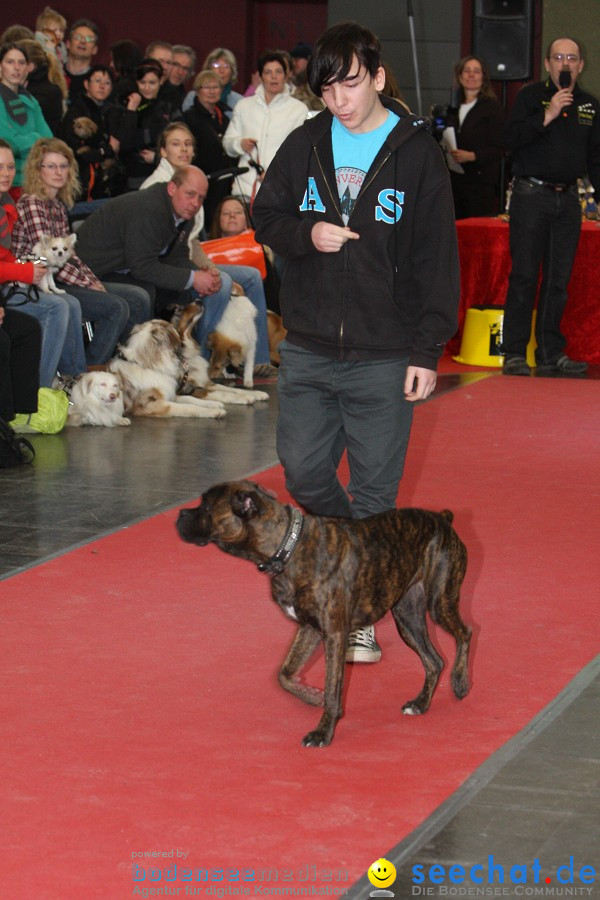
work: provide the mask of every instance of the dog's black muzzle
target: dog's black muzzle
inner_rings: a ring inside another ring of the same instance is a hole
[[[180,536],[184,541],[201,546],[208,544],[210,539],[208,526],[209,524],[201,515],[201,511],[198,507],[194,509],[182,509],[179,513],[176,523],[176,527]]]

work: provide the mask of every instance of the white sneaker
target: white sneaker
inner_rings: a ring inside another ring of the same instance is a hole
[[[346,653],[346,662],[371,663],[375,663],[379,661],[381,657],[382,651],[375,638],[374,626],[370,625],[352,632],[349,638]]]

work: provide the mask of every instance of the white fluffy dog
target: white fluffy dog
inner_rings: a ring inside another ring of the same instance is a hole
[[[208,397],[226,404],[253,405],[256,401],[265,401],[269,399],[269,394],[263,391],[243,389],[213,383],[209,375],[209,364],[200,353],[200,347],[192,334],[195,327],[202,314],[202,309],[195,303],[191,303],[183,309],[177,321],[176,327],[181,338],[183,358],[188,368],[188,378],[184,390],[193,390],[193,395],[197,397]]]
[[[217,400],[199,399],[193,396],[178,396],[178,391],[183,389],[187,379],[187,371],[182,359],[181,338],[173,325],[162,320],[154,319],[135,326],[126,344],[119,348],[121,352],[110,361],[109,370],[119,376],[125,403],[125,410],[128,414],[146,416],[206,417],[220,418],[227,414],[224,405]]]
[[[71,389],[70,402],[67,424],[71,426],[93,425],[114,426],[130,426],[130,419],[124,416],[124,402],[118,377],[111,372],[93,371],[81,375]]]
[[[45,235],[32,247],[32,253],[37,257],[44,258],[46,262],[47,272],[41,280],[38,286],[40,291],[48,293],[65,294],[66,291],[57,287],[54,281],[54,276],[65,264],[74,253],[76,233],[61,237],[54,237],[50,235]]]
[[[230,363],[236,367],[243,368],[243,383],[246,388],[253,388],[253,374],[257,340],[256,320],[257,310],[248,298],[237,292],[242,290],[234,284],[231,297],[215,331],[208,336],[207,346],[211,351],[209,366],[209,375],[212,380],[221,375],[225,366]]]

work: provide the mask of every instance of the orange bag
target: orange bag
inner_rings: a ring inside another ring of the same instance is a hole
[[[266,278],[266,265],[262,245],[255,241],[253,230],[249,229],[236,236],[219,238],[201,243],[202,248],[208,257],[217,265],[222,264],[251,266],[259,270],[262,278]]]

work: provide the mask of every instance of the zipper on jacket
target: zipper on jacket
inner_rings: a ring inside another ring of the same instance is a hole
[[[383,167],[392,156],[391,150],[382,161],[369,180],[362,185],[348,220],[348,227],[350,224],[350,220],[363,193],[373,182]]]

